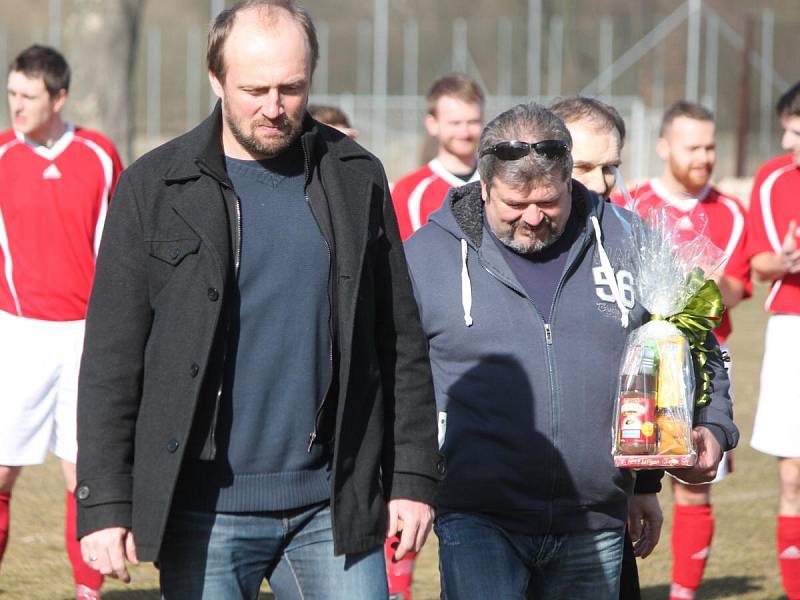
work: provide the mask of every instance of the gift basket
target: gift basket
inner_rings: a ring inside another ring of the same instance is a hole
[[[631,468],[677,468],[694,466],[696,453],[692,443],[692,420],[695,408],[710,402],[711,375],[706,366],[709,351],[709,331],[718,324],[724,309],[718,287],[710,277],[722,264],[724,255],[703,233],[702,226],[679,223],[666,209],[653,209],[641,219],[634,219],[632,226],[633,248],[629,258],[635,273],[635,288],[638,302],[651,314],[649,321],[629,334],[621,363],[613,423],[612,452],[615,466]]]

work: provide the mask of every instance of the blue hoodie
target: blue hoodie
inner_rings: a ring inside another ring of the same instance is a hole
[[[439,489],[438,512],[458,511],[484,515],[509,530],[531,534],[562,533],[623,527],[627,516],[627,499],[633,488],[632,472],[614,467],[611,452],[611,432],[618,371],[627,335],[649,318],[628,285],[616,295],[607,284],[611,276],[627,285],[636,277],[630,259],[634,251],[630,231],[631,212],[607,204],[576,181],[572,181],[572,208],[580,218],[581,229],[570,251],[552,305],[549,323],[541,316],[485,229],[479,182],[452,189],[443,207],[406,244],[405,249],[424,329],[428,338],[440,426],[440,441],[448,469]],[[716,378],[710,406],[696,411],[694,425],[706,425],[726,450],[736,446],[739,432],[733,423],[728,378],[718,355],[712,360]]]

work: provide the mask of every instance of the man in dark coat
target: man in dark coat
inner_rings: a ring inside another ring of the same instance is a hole
[[[382,165],[371,155],[339,132],[316,123],[305,112],[318,47],[311,18],[290,0],[248,0],[219,15],[210,32],[208,58],[211,85],[222,102],[202,125],[143,157],[124,173],[108,217],[91,298],[79,395],[78,528],[85,560],[102,572],[128,580],[125,560],[159,560],[163,598],[254,598],[265,576],[279,597],[385,598],[386,582],[381,546],[385,536],[403,530],[397,556],[421,547],[430,528],[437,479],[445,469],[436,450],[435,411],[427,353]]]

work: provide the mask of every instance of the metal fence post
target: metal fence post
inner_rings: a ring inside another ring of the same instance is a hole
[[[633,140],[631,149],[631,153],[633,160],[633,178],[638,180],[642,179],[648,175],[648,150],[647,137],[648,139],[647,127],[646,110],[643,101],[638,97],[632,102],[631,109],[631,128]]]
[[[316,23],[319,51],[319,58],[313,81],[315,93],[328,94],[329,90],[329,71],[330,39],[330,29],[329,24],[325,21],[320,21]]]
[[[403,93],[406,98],[415,98],[418,93],[418,83],[419,75],[418,71],[419,59],[419,32],[417,20],[411,20],[405,23],[403,32],[404,46]],[[418,125],[418,117],[414,110],[409,110],[407,106],[403,108],[403,132],[416,132]]]
[[[371,71],[370,57],[372,57],[372,25],[369,21],[363,20],[358,23],[357,38],[357,56],[356,93],[361,94],[368,94],[371,86]]]
[[[469,60],[468,53],[468,30],[466,20],[462,18],[458,18],[453,20],[452,29],[452,61],[451,59],[452,70],[456,72],[467,73]]]
[[[161,30],[156,26],[152,26],[147,29],[146,36],[147,51],[146,56],[146,130],[149,144],[155,143],[161,132],[161,112],[160,108],[161,96]]]
[[[705,98],[704,102],[715,114],[717,109],[719,56],[719,17],[713,13],[707,14],[706,27],[705,68]]]
[[[762,15],[761,56],[762,60],[760,102],[760,150],[762,158],[766,158],[770,153],[772,132],[773,77],[774,35],[775,18],[773,10],[765,10]]]
[[[540,51],[540,42],[542,35],[542,0],[528,0],[527,53],[527,78],[528,86],[527,91],[529,97],[534,98],[539,96],[541,92],[541,74]]]
[[[53,47],[58,48],[61,44],[61,31],[62,9],[62,0],[50,0],[49,5],[49,44]]]
[[[553,97],[559,96],[561,92],[563,61],[563,20],[559,15],[555,15],[550,18],[548,37],[548,56],[547,79],[547,92],[548,96]]]
[[[511,19],[507,17],[499,17],[497,28],[497,94],[500,96],[510,96],[512,92],[512,64],[513,58],[512,43],[513,27]]]
[[[702,0],[688,0],[689,4],[689,8],[687,26],[687,58],[686,75],[685,98],[690,101],[696,102],[698,98],[698,89],[700,54]]]
[[[202,35],[199,28],[196,25],[189,28],[187,32],[186,43],[186,71],[185,92],[186,128],[188,129],[200,121],[201,101],[203,94],[203,88],[201,78],[201,70],[196,61],[201,54]]]
[[[373,54],[374,58],[373,69],[373,124],[372,139],[373,151],[379,155],[384,155],[386,151],[386,130],[388,79],[388,70],[389,0],[374,0],[374,17]]]
[[[605,16],[600,20],[599,59],[599,66],[600,76],[598,80],[598,90],[599,94],[607,96],[612,95],[612,90],[613,76],[611,66],[613,63],[613,43],[614,27],[612,17]]]

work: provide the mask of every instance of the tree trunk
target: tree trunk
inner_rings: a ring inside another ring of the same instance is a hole
[[[73,73],[67,111],[74,122],[100,131],[115,143],[125,165],[130,161],[134,123],[133,78],[140,20],[145,0],[73,0],[71,8],[65,19],[63,30],[64,52]]]

